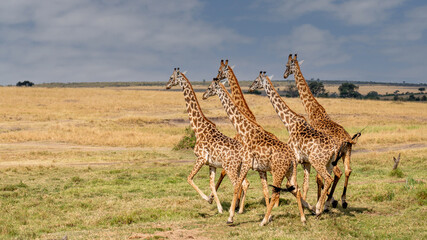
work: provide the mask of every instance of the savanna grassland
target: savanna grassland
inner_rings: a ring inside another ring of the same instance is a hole
[[[189,239],[337,239],[346,238],[405,239],[427,239],[427,104],[416,102],[398,102],[343,99],[318,99],[332,117],[352,134],[365,128],[352,156],[352,173],[347,194],[348,208],[344,209],[340,206],[316,218],[307,212],[307,225],[300,224],[295,198],[289,194],[282,194],[279,207],[273,210],[273,221],[263,228],[258,226],[265,212],[259,175],[251,170],[248,177],[251,183],[247,198],[245,212],[235,217],[235,225],[226,226],[232,191],[229,179],[225,179],[218,192],[225,212],[218,215],[215,204],[210,205],[185,181],[194,164],[194,156],[191,150],[171,150],[185,134],[185,129],[189,124],[182,93],[179,88],[169,91],[159,91],[149,87],[105,88],[30,88],[0,87],[0,239],[60,239],[67,235],[69,239]],[[261,125],[284,141],[289,137],[266,96],[246,95],[247,102]],[[201,93],[197,93],[205,115],[216,123],[219,129],[229,136],[234,136],[235,132],[217,98],[213,97],[205,101],[201,100]],[[204,166],[195,179],[196,184],[208,195],[208,168]],[[316,198],[315,170],[311,171],[308,201],[314,205]],[[305,113],[298,97],[284,100],[298,113]],[[401,162],[397,171],[392,171],[393,158],[401,153]],[[335,199],[341,195],[344,176],[337,186]],[[302,184],[302,168],[299,168],[298,182]]]

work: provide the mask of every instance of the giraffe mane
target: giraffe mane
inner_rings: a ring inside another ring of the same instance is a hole
[[[212,122],[212,121],[207,118],[206,117],[201,109],[199,102],[197,98],[197,95],[196,95],[191,83],[190,82],[186,76],[182,73],[181,73],[183,77],[187,82],[191,90],[192,91],[194,92],[194,96],[196,101],[195,102],[197,105],[200,111],[201,115],[204,119],[215,127],[216,127],[216,124]]]
[[[295,65],[304,81],[303,80],[303,84],[307,85],[307,88],[311,95],[312,95],[313,99],[317,105],[318,105],[320,109],[322,109],[325,114],[326,112],[326,110],[324,108],[317,100],[314,96],[309,87],[303,75],[302,74],[298,60],[295,60]]]
[[[234,81],[236,85],[238,90],[244,101],[242,101],[246,109],[252,113],[252,115],[254,115],[247,104],[242,91],[240,85],[237,80],[236,75],[234,73],[233,69],[229,68],[230,73],[234,76],[235,80],[236,81]],[[234,101],[234,98],[233,99]]]
[[[274,88],[273,84],[268,76],[265,76],[266,79],[272,87],[272,88],[276,93],[279,97],[280,96],[276,89]],[[288,106],[288,108],[295,116],[303,118],[305,120],[306,120],[303,116],[299,114],[294,111]],[[283,102],[287,105],[284,101]]]
[[[247,120],[265,131],[258,123],[254,121],[250,118],[237,107],[237,105],[234,100],[231,96],[230,94],[222,83],[219,82],[219,85],[222,89],[226,95],[228,95],[229,98],[233,104],[236,108],[239,113],[244,116]]]

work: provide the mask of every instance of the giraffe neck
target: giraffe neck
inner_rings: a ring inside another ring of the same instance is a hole
[[[229,73],[228,78],[232,95],[233,99],[235,103],[242,113],[243,113],[249,118],[254,121],[256,121],[256,119],[254,115],[250,109],[249,108],[244,97],[239,84],[235,75],[232,69],[230,68],[228,69]]]
[[[313,95],[308,85],[303,76],[298,62],[296,62],[296,67],[294,76],[295,80],[299,93],[301,99],[306,112],[310,121],[318,120],[320,118],[329,118],[325,110],[317,101]]]
[[[267,78],[266,77],[264,82],[263,80],[263,86],[267,95],[280,118],[285,125],[290,134],[293,134],[296,130],[296,122],[299,121],[305,122],[306,120],[300,115],[296,113],[292,110],[289,107],[285,102],[280,96],[273,86],[272,82]]]
[[[204,128],[212,127],[216,127],[214,123],[207,119],[204,115],[201,109],[195,93],[193,89],[191,84],[184,74],[182,80],[180,81],[180,85],[182,88],[184,95],[185,102],[191,126],[193,130],[196,134],[196,136],[203,133]]]
[[[251,120],[245,115],[244,115],[236,105],[228,92],[224,86],[220,82],[216,88],[216,92],[231,122],[240,136],[242,136],[243,142],[247,142],[250,141],[253,131],[261,131],[261,127],[255,122]]]

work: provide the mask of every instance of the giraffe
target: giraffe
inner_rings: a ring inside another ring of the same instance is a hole
[[[241,137],[243,145],[241,154],[243,158],[239,177],[238,184],[234,186],[234,191],[233,198],[230,209],[230,214],[227,223],[233,223],[235,205],[241,184],[250,168],[259,172],[265,172],[270,171],[273,177],[273,185],[276,189],[280,187],[285,176],[288,178],[287,186],[287,190],[291,192],[296,198],[301,220],[304,224],[306,220],[303,210],[303,206],[311,209],[310,205],[301,199],[301,194],[296,181],[296,158],[291,148],[286,144],[273,137],[258,124],[247,117],[239,109],[224,86],[218,78],[214,78],[212,82],[203,95],[206,98],[217,94],[231,122]],[[274,190],[272,195],[271,200],[267,206],[267,211],[260,225],[261,226],[265,225],[271,218],[271,211],[276,201],[279,201],[279,191]]]
[[[330,175],[332,169],[332,165],[336,160],[341,152],[342,148],[335,139],[326,134],[315,129],[307,122],[305,118],[292,110],[288,106],[275,89],[269,77],[265,75],[265,72],[260,72],[258,76],[250,87],[251,92],[256,89],[264,88],[265,91],[276,112],[287,129],[289,133],[289,138],[288,143],[293,150],[298,159],[298,162],[303,165],[304,170],[303,193],[303,200],[306,200],[309,184],[309,176],[312,165],[325,181],[325,185],[320,197],[316,205],[316,215],[320,215],[323,211],[327,193],[333,181]]]
[[[233,68],[228,65],[228,59],[226,60],[221,60],[220,65],[217,76],[219,80],[227,79],[230,85],[231,95],[236,105],[242,113],[246,115],[250,119],[256,123],[256,118],[248,106],[240,87],[237,78],[234,73]],[[269,196],[268,192],[268,188],[267,175],[263,172],[259,172],[261,179],[266,206],[268,206],[269,202],[268,196]],[[225,176],[225,171],[223,170],[217,183],[216,187],[218,188],[222,181]],[[237,133],[234,139],[241,140],[239,134]],[[279,201],[277,201],[275,206],[279,206]],[[276,135],[271,134],[272,137],[276,138]],[[210,196],[213,197],[213,195]]]
[[[340,125],[332,120],[326,112],[322,105],[317,101],[311,92],[302,74],[297,57],[296,53],[292,59],[292,54],[290,54],[286,65],[286,69],[283,77],[286,79],[289,75],[294,74],[295,81],[299,92],[299,94],[311,125],[316,129],[329,135],[346,145],[342,154],[345,171],[345,181],[343,191],[341,198],[343,208],[347,208],[346,195],[349,177],[352,171],[350,165],[352,146],[357,143],[357,139],[361,136],[360,132],[351,137],[347,131]],[[332,206],[335,208],[338,202],[333,199],[333,194],[336,186],[343,172],[335,164],[334,169],[334,181],[328,199],[327,206],[332,200]],[[322,182],[318,174],[317,181],[321,186]]]
[[[242,160],[239,153],[242,146],[240,142],[224,135],[217,129],[215,124],[205,117],[201,109],[194,91],[191,84],[184,73],[180,72],[179,68],[175,68],[167,84],[166,89],[170,89],[171,87],[179,84],[184,92],[184,97],[191,126],[195,133],[197,139],[194,152],[197,157],[196,163],[186,181],[198,192],[201,197],[212,204],[212,199],[206,196],[193,181],[194,177],[202,167],[204,165],[208,165],[210,170],[210,187],[217,205],[218,212],[222,213],[223,209],[216,192],[215,181],[215,176],[216,168],[222,167],[226,172],[233,184],[237,184],[241,162]],[[243,185],[243,192],[246,193],[249,184],[245,178]],[[244,204],[240,204],[239,212],[243,212]],[[246,194],[242,198],[243,203]]]

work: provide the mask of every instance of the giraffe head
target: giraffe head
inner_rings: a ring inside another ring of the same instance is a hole
[[[293,59],[291,53],[288,57],[288,61],[286,65],[286,69],[283,76],[285,79],[288,78],[289,75],[294,74],[296,70],[297,55],[296,53]]]
[[[185,74],[185,72],[183,73],[181,73],[179,68],[174,68],[174,70],[166,86],[166,89],[169,89],[174,86],[178,85],[182,78],[183,78],[183,74]]]
[[[228,65],[228,60],[221,60],[221,63],[218,72],[216,79],[217,77],[220,81],[221,80],[225,79],[229,77],[230,68],[234,68]]]
[[[292,54],[290,54],[288,58],[288,61],[286,65],[286,69],[283,76],[286,79],[289,75],[294,74],[295,74],[297,67],[303,64],[304,60],[301,60],[299,63],[297,59],[297,54],[294,55],[294,58],[292,58]]]
[[[212,96],[216,95],[216,91],[219,86],[220,81],[221,82],[224,83],[224,80],[222,81],[217,78],[213,78],[212,82],[204,93],[202,98],[205,100],[206,99]]]
[[[250,86],[249,88],[249,92],[250,90],[251,92],[255,90],[263,88],[263,83],[265,80],[265,75],[266,77],[265,73],[267,72],[260,71],[258,76]]]

